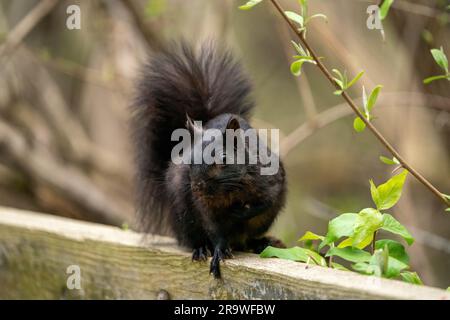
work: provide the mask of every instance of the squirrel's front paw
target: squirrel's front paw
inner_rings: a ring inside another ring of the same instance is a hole
[[[258,254],[262,252],[266,247],[270,246],[280,248],[286,248],[286,245],[280,240],[274,237],[270,236],[265,236],[263,237],[254,239],[250,239],[246,244],[246,251],[252,252]]]
[[[220,261],[222,261],[225,259],[233,258],[233,256],[230,248],[228,247],[227,247],[223,249],[219,247],[216,247],[211,261],[210,268],[210,273],[217,279],[221,278],[220,265]]]
[[[192,255],[192,260],[195,261],[206,261],[208,256],[208,251],[205,245],[200,247],[194,248]]]

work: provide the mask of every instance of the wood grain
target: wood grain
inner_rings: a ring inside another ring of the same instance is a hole
[[[155,299],[159,297],[175,299],[450,299],[450,294],[441,289],[409,285],[403,282],[388,280],[314,266],[306,268],[305,264],[276,259],[262,259],[252,254],[237,253],[234,258],[222,265],[223,280],[216,280],[208,274],[208,263],[192,262],[190,252],[177,247],[173,239],[156,236],[146,236],[117,228],[7,208],[0,208],[0,299]],[[68,276],[66,270],[69,265],[79,265],[81,272],[81,290],[69,290],[66,283]]]

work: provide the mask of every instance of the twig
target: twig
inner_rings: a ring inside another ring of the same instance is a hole
[[[395,158],[397,158],[404,168],[410,172],[413,176],[425,186],[447,206],[450,206],[450,201],[445,198],[443,194],[409,164],[384,137],[372,123],[367,120],[347,93],[345,90],[341,95],[359,118],[365,123],[368,128],[372,131],[375,136]],[[303,32],[299,31],[292,21],[287,16],[277,0],[271,0],[272,3],[276,8],[309,52],[314,59],[317,65],[322,72],[332,85],[333,85],[339,90],[341,89],[334,79],[333,77],[326,67],[321,61],[304,37]]]
[[[314,99],[309,81],[309,79],[305,77],[295,77],[296,85],[304,106],[305,110],[306,116],[312,127],[315,125],[315,118],[317,115],[317,108],[315,104]],[[291,49],[289,41],[290,36],[289,31],[281,21],[277,23],[277,28],[283,43],[283,50],[288,61],[292,56]]]
[[[11,54],[23,40],[27,35],[53,8],[58,2],[58,0],[42,0],[17,24],[11,32],[9,32],[4,43],[0,47],[0,56]]]

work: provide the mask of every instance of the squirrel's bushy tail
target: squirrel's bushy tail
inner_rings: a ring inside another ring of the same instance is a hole
[[[241,66],[233,58],[230,52],[223,50],[218,51],[212,43],[204,45],[197,54],[186,44],[173,45],[170,49],[166,49],[154,55],[143,69],[142,75],[137,87],[137,96],[134,104],[131,124],[135,146],[137,170],[137,201],[140,224],[146,232],[169,234],[167,209],[168,205],[167,193],[164,186],[164,177],[170,161],[171,151],[175,143],[171,141],[171,133],[178,128],[185,128],[186,122],[186,113],[192,120],[200,120],[205,123],[218,115],[225,113],[238,114],[247,120],[253,104],[249,97],[251,89],[250,83],[244,74]]]

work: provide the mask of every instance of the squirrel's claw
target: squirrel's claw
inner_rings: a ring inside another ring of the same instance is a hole
[[[207,248],[203,246],[203,247],[194,248],[192,255],[192,261],[206,261],[208,256],[208,252]]]
[[[214,274],[212,275],[217,279],[221,278],[220,265],[220,261],[223,261],[224,259],[233,258],[233,256],[230,247],[223,249],[216,247],[211,261],[210,268],[210,274]]]

